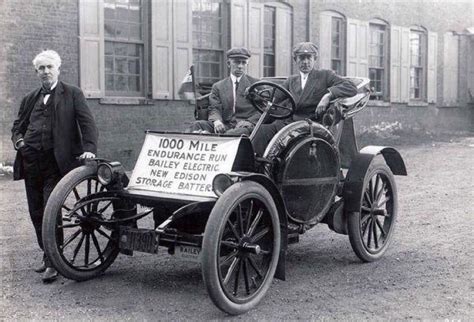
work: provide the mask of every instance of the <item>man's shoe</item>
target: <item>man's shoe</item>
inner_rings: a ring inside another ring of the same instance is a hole
[[[53,268],[51,267],[47,267],[42,277],[43,282],[46,283],[50,283],[56,280],[58,276],[58,272]]]
[[[46,268],[47,268],[44,261],[43,261],[40,263],[42,264],[33,270],[37,273],[41,273],[45,272]]]

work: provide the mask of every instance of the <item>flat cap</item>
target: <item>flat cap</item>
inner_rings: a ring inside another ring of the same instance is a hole
[[[243,47],[234,47],[227,51],[227,58],[234,58],[249,59],[251,56],[251,54],[249,50]]]
[[[304,54],[308,55],[310,54],[318,56],[319,51],[317,46],[311,42],[301,42],[296,45],[293,49],[293,56],[295,57],[299,55],[304,55]]]

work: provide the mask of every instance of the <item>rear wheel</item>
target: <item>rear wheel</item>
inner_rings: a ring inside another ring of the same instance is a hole
[[[393,174],[386,164],[381,162],[374,162],[369,168],[365,176],[361,199],[361,206],[359,212],[349,214],[348,219],[348,233],[351,245],[355,253],[362,261],[371,262],[380,259],[387,249],[393,238],[397,214],[398,203],[397,190]]]
[[[102,200],[87,202],[75,211],[71,211],[76,207],[81,199],[93,193],[104,191],[105,187],[97,180],[96,167],[90,166],[81,166],[68,173],[57,185],[48,199],[43,221],[43,242],[46,254],[54,266],[63,276],[77,281],[90,279],[105,271],[113,262],[119,253],[118,240],[118,232],[110,227],[106,227],[98,223],[96,219],[104,221],[112,218],[113,212],[113,200]]]
[[[277,210],[271,195],[264,187],[257,183],[249,181],[234,184],[219,198],[211,212],[204,235],[202,250],[202,263],[203,277],[209,294],[212,300],[218,308],[229,314],[235,315],[244,313],[256,306],[265,295],[272,281],[277,266],[280,249],[280,224]]]

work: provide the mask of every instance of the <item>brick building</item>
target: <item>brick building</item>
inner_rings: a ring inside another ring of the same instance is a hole
[[[288,75],[296,70],[291,59],[291,48],[297,42],[309,40],[321,45],[320,67],[334,69],[340,74],[370,77],[374,93],[370,106],[358,117],[365,126],[382,122],[400,121],[406,128],[434,131],[472,130],[474,83],[474,7],[472,1],[400,1],[256,0],[47,0],[40,1],[3,0],[0,5],[0,82],[1,131],[0,136],[0,161],[12,161],[14,154],[10,140],[10,128],[18,109],[21,98],[39,84],[31,62],[36,53],[43,49],[56,49],[62,57],[61,80],[80,86],[84,91],[100,129],[99,156],[122,161],[130,170],[143,140],[145,129],[180,130],[193,120],[193,105],[179,99],[177,93],[181,81],[191,64],[195,65],[197,83],[205,88],[228,74],[224,53],[231,46],[247,46],[253,53],[249,66],[249,73],[256,77]]]

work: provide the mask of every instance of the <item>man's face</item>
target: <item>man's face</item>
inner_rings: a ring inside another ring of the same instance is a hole
[[[44,87],[50,88],[53,83],[57,81],[60,73],[59,68],[54,60],[50,58],[46,57],[41,57],[37,62],[35,68],[36,68],[36,72],[42,83]]]
[[[303,73],[309,73],[314,67],[316,61],[316,57],[314,55],[310,54],[302,54],[304,55],[300,55],[296,56],[296,62],[300,71]]]
[[[235,77],[239,77],[245,74],[248,63],[248,59],[240,58],[232,58],[228,60],[228,65],[230,68],[230,73],[234,75]]]

